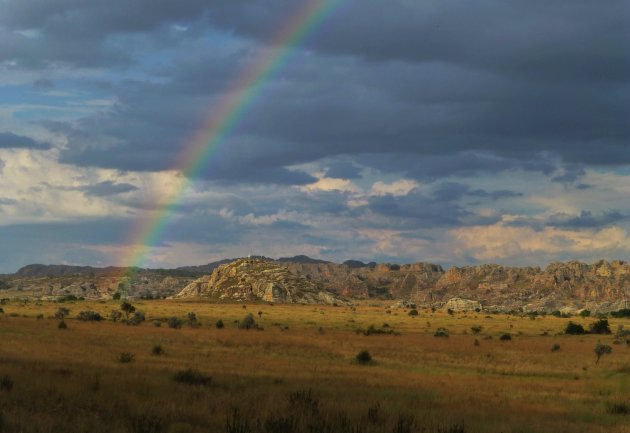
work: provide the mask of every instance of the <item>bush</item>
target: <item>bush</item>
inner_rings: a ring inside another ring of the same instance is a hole
[[[512,336],[508,333],[503,333],[500,337],[499,339],[502,341],[508,341],[512,340]]]
[[[586,333],[582,325],[571,322],[569,322],[566,327],[565,330],[565,334],[574,335],[581,335]]]
[[[257,328],[257,326],[254,318],[252,314],[248,313],[239,323],[239,328],[248,330],[253,328]]]
[[[11,391],[13,388],[14,383],[13,380],[11,380],[9,376],[5,374],[6,375],[0,376],[0,391]]]
[[[589,317],[591,313],[589,310],[582,310],[579,314],[580,317]]]
[[[479,334],[482,330],[483,329],[482,326],[478,325],[474,326],[473,326],[470,328],[473,334],[475,335]]]
[[[223,329],[224,327],[225,326],[223,321],[222,320],[218,320],[215,324],[215,327],[218,329]]]
[[[596,363],[597,365],[602,355],[609,354],[613,351],[612,350],[611,346],[603,344],[598,342],[595,347],[594,351],[596,355]]]
[[[556,343],[554,344],[553,345],[551,351],[554,352],[560,350],[560,345]]]
[[[611,316],[617,318],[630,317],[630,309],[620,309],[622,310],[615,311],[610,313]]]
[[[154,320],[153,323],[154,327],[161,327],[162,322],[159,320]]]
[[[64,320],[61,320],[58,325],[58,329],[66,329],[68,328],[67,325]]]
[[[361,350],[355,357],[355,362],[362,365],[371,364],[374,362],[370,353],[366,350]]]
[[[434,334],[434,337],[444,338],[448,338],[449,336],[449,331],[445,328],[441,327],[439,328],[438,328]]]
[[[191,312],[187,313],[187,323],[189,327],[198,327],[199,325],[196,315],[194,312]]]
[[[54,316],[56,319],[60,319],[63,320],[69,313],[69,309],[62,307],[56,311]]]
[[[83,321],[100,321],[104,318],[98,313],[93,311],[82,311],[77,315],[77,319]]]
[[[121,298],[121,293],[119,292],[117,292],[113,294],[112,299],[115,300],[120,300]]]
[[[135,357],[134,355],[128,352],[121,352],[118,357],[118,361],[121,363],[129,363],[134,361]]]
[[[362,334],[366,336],[377,334],[379,334],[400,335],[400,333],[399,333],[394,330],[390,328],[388,324],[383,324],[385,325],[381,328],[377,328],[373,325],[370,325],[366,330],[360,331],[362,330],[357,330],[356,333],[358,334]]]
[[[165,352],[162,346],[160,345],[154,345],[152,349],[152,354],[156,356],[159,356],[165,354]]]
[[[144,313],[140,312],[135,312],[133,316],[127,320],[126,319],[126,324],[129,325],[135,326],[139,325],[146,320],[145,317]]]
[[[415,309],[413,309],[408,312],[409,317],[410,316],[416,316],[418,315],[418,311]]]
[[[192,369],[187,369],[176,372],[171,378],[177,382],[178,382],[190,385],[205,386],[210,386],[212,381],[212,377],[204,374],[196,370]]]
[[[116,322],[121,319],[123,315],[120,311],[116,310],[112,310],[110,314],[110,317],[113,322]]]
[[[170,317],[167,322],[169,328],[176,329],[177,329],[181,328],[182,324],[182,320],[180,318],[176,317]]]
[[[608,321],[607,319],[601,319],[596,322],[592,323],[589,327],[590,328],[590,332],[596,334],[611,334],[611,332]]]
[[[625,402],[620,401],[616,402],[608,403],[606,408],[607,412],[612,414],[619,415],[626,415],[630,414],[630,404],[629,404]]]

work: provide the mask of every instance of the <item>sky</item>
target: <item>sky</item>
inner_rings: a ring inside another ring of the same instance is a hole
[[[624,1],[544,0],[517,1],[387,0],[341,0],[264,83],[258,96],[170,211],[167,224],[136,264],[149,267],[176,267],[253,254],[275,257],[303,254],[336,262],[351,259],[404,263],[422,261],[450,266],[489,263],[522,266],[569,260],[629,259],[630,251],[630,2]],[[271,58],[283,47],[271,42],[301,6],[314,0],[0,0],[0,272],[12,272],[27,264],[121,265],[134,247],[132,231],[149,212],[160,212],[157,198],[176,194],[187,174],[176,162],[207,120],[214,107],[233,90],[234,80],[261,56]]]

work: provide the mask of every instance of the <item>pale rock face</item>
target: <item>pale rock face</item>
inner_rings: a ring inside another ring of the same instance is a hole
[[[478,301],[465,299],[456,297],[457,298],[452,298],[447,301],[443,308],[447,310],[449,309],[455,312],[478,311],[482,310],[482,304]]]
[[[175,298],[184,298],[201,296],[222,300],[247,301],[262,301],[280,303],[320,304],[348,304],[346,300],[330,292],[324,290],[321,283],[303,276],[293,273],[284,265],[273,261],[261,259],[240,259],[231,263],[223,265],[214,270],[212,274],[196,280],[184,288]]]

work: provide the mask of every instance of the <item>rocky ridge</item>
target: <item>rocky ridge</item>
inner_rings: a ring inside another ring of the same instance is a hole
[[[286,303],[315,304],[343,304],[348,303],[344,299],[324,289],[319,281],[291,272],[289,268],[280,263],[271,260],[246,258],[237,260],[228,264],[221,265],[209,275],[199,278],[188,285],[174,298],[203,297],[208,297],[218,300],[243,301],[260,301]]]
[[[630,307],[630,265],[622,261],[601,261],[591,264],[574,261],[550,264],[544,269],[537,267],[510,267],[491,264],[475,266],[453,267],[445,271],[441,266],[428,263],[416,263],[408,265],[365,263],[354,260],[340,264],[298,256],[277,261],[255,256],[260,265],[240,268],[238,280],[233,282],[226,270],[234,263],[242,263],[244,259],[216,262],[207,265],[169,270],[76,267],[33,265],[23,268],[15,274],[0,276],[0,297],[7,289],[25,296],[45,299],[68,295],[89,298],[109,298],[117,291],[131,297],[195,296],[201,294],[220,299],[274,299],[278,302],[328,302],[319,297],[324,295],[352,299],[404,300],[421,305],[443,307],[452,298],[478,302],[486,309],[534,311],[577,311],[581,309],[604,312]],[[211,273],[222,269],[220,278]],[[269,283],[276,284],[268,291]]]

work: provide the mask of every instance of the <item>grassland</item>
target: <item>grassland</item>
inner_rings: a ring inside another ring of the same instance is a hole
[[[614,412],[613,405],[626,409],[630,404],[630,348],[624,341],[613,345],[614,335],[561,335],[569,320],[587,325],[596,319],[588,318],[525,317],[479,313],[447,313],[422,310],[414,318],[401,309],[388,312],[386,305],[359,305],[355,308],[302,305],[235,305],[165,300],[132,302],[148,319],[137,327],[109,321],[83,322],[73,319],[80,311],[93,310],[107,317],[121,302],[82,301],[62,304],[12,301],[2,306],[4,313],[0,317],[0,432],[225,432],[229,433],[310,431],[387,432],[439,431],[448,432],[630,432],[630,416]],[[177,315],[185,322],[187,312],[195,312],[201,326],[173,329],[152,322]],[[174,374],[189,368],[212,378],[211,384],[193,385],[173,380]],[[263,330],[239,330],[236,322],[251,312]],[[593,349],[599,340],[614,349],[596,365]],[[59,329],[54,314],[59,307],[69,308],[68,329]],[[354,363],[356,353],[367,349],[376,362],[366,365]],[[396,333],[365,336],[361,331],[371,326]],[[630,319],[609,319],[613,333],[619,324],[630,329]],[[433,337],[438,327],[449,330],[449,338]],[[119,363],[120,353],[133,354],[133,362]],[[166,352],[162,356],[151,353],[157,344]],[[214,324],[221,318],[226,327],[218,330]],[[508,342],[499,339],[505,332],[513,336]],[[481,326],[480,334],[473,335],[471,327]]]

